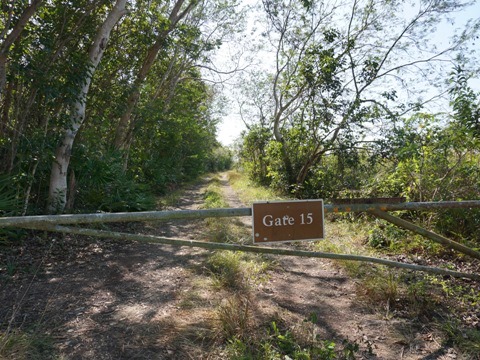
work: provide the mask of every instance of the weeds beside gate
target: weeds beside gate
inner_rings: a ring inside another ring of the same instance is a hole
[[[467,278],[480,281],[480,274],[464,273],[441,268],[405,263],[379,258],[347,254],[339,254],[266,247],[219,243],[160,237],[156,236],[118,232],[81,227],[71,225],[89,224],[115,222],[152,221],[230,217],[252,216],[252,208],[228,208],[224,209],[136,212],[132,213],[109,213],[48,215],[0,218],[0,228],[7,227],[13,227],[82,235],[121,240],[130,240],[147,243],[157,243],[181,246],[249,252],[290,256],[308,257],[367,262],[442,275]],[[429,239],[474,258],[480,261],[480,252],[476,250],[446,238],[405,220],[387,213],[391,211],[415,210],[426,211],[444,209],[465,209],[480,208],[480,200],[463,201],[427,202],[405,202],[395,203],[381,202],[369,203],[357,200],[353,203],[325,204],[324,209],[325,213],[351,213],[365,212],[423,236]]]

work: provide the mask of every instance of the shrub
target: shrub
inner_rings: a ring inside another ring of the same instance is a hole
[[[116,212],[121,211],[139,211],[153,209],[155,205],[155,199],[148,185],[139,183],[128,173],[123,170],[123,160],[119,153],[108,153],[89,157],[84,159],[82,163],[77,165],[79,176],[77,180],[77,208],[106,211]]]

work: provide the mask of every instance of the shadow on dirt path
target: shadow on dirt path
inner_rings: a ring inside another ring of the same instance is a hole
[[[211,252],[201,249],[183,248],[154,244],[141,244],[46,234],[32,242],[38,245],[26,245],[17,258],[30,256],[34,261],[29,270],[10,276],[0,273],[0,329],[42,333],[53,339],[53,346],[59,358],[70,359],[225,359],[212,326],[215,321],[214,310],[226,295],[220,291],[212,290],[204,270],[205,261]],[[380,359],[420,359],[439,350],[432,343],[418,342],[418,346],[406,348],[406,343],[394,335],[401,329],[409,328],[409,324],[396,320],[386,320],[366,311],[356,300],[355,283],[329,261],[289,257],[274,257],[279,265],[269,273],[269,279],[255,288],[251,293],[254,314],[258,321],[271,322],[274,318],[290,324],[300,323],[313,313],[317,314],[319,333],[324,339],[347,339],[360,343],[364,355],[369,348],[374,352],[361,358]],[[169,223],[126,224],[121,230],[125,231],[179,238],[200,239],[204,237],[202,221],[178,221]],[[185,192],[175,209],[198,209],[202,203],[206,181]],[[222,183],[226,199],[232,207],[244,207],[223,176]],[[241,218],[245,226],[251,226],[249,218]],[[45,354],[45,359],[56,358],[51,354]],[[421,338],[421,331],[413,336]]]

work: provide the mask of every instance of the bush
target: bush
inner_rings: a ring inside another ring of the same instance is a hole
[[[389,224],[378,224],[369,231],[368,239],[367,241],[369,245],[374,248],[394,248],[398,242],[405,242],[408,235],[406,231],[400,228],[395,225]]]
[[[225,171],[231,169],[233,164],[233,156],[232,151],[225,147],[218,147],[213,150],[207,161],[207,170],[211,172]]]
[[[85,158],[83,162],[77,164],[78,173],[81,174],[77,180],[77,207],[94,211],[98,210],[111,212],[130,211],[139,211],[153,209],[155,206],[155,199],[151,190],[147,184],[141,184],[137,182],[127,173],[123,169],[123,160],[119,153],[109,153],[95,157]]]
[[[11,216],[20,213],[20,203],[15,190],[11,186],[13,179],[9,176],[0,176],[0,216]]]
[[[439,128],[433,116],[419,114],[405,121],[404,127],[397,129],[390,134],[388,156],[378,168],[377,174],[372,173],[370,182],[368,186],[373,194],[380,196],[404,196],[409,201],[443,201],[476,200],[480,191],[480,140],[470,136],[459,124],[453,123],[443,128]],[[480,214],[478,210],[457,209],[437,212],[421,219],[429,226],[444,234],[461,239],[468,239],[478,243],[480,239]]]

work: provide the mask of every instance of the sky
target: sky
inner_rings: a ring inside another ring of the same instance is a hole
[[[223,93],[229,100],[230,105],[226,105],[224,108],[225,115],[221,117],[221,122],[218,127],[217,134],[217,139],[225,146],[230,146],[239,138],[242,131],[246,129],[245,125],[238,114],[238,109],[234,98],[230,90],[232,82],[228,82],[223,88]],[[480,18],[480,1],[476,1],[473,5],[455,15],[454,19],[455,23],[454,27],[457,28],[466,23],[469,19],[476,18]],[[235,51],[237,44],[226,44],[221,47],[217,56],[217,60],[220,64],[230,57],[233,51]],[[439,29],[435,36],[436,41],[441,42],[450,37],[451,27],[448,25]],[[245,39],[249,40],[248,37],[251,32],[251,28],[254,26],[255,18],[259,16],[254,12],[250,12],[248,22],[248,30],[245,35]],[[472,81],[471,85],[476,91],[480,91],[480,79]],[[255,3],[255,0],[244,0],[243,4],[250,4]],[[480,50],[480,38],[475,46]]]
[[[218,127],[217,138],[220,143],[225,146],[230,146],[239,138],[242,131],[246,129],[245,125],[242,120],[240,116],[233,111],[227,115],[222,117],[221,122]]]

